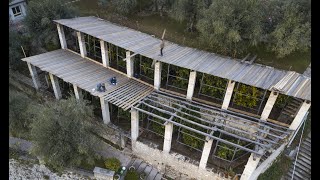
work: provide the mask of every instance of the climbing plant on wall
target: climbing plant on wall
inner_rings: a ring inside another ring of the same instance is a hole
[[[215,153],[215,155],[219,157],[220,158],[230,161],[231,161],[241,156],[246,153],[246,151],[238,149],[236,147],[220,142],[219,143],[217,149]],[[246,148],[253,148],[253,145],[249,145],[248,144],[248,142],[242,141],[237,139],[233,137],[231,137],[227,136],[229,137],[224,137],[224,139],[228,141],[239,145],[244,146],[248,145]]]
[[[255,87],[243,84],[239,84],[238,88],[234,90],[235,92],[234,98],[233,102],[237,105],[250,108],[253,108],[257,106],[259,102],[259,97],[260,99],[262,95],[263,97],[263,92],[257,88]]]
[[[149,58],[142,56],[142,58],[140,64],[141,71],[141,75],[148,77],[149,79],[153,79],[154,77],[154,71],[152,67],[151,67],[153,60]]]
[[[201,90],[200,93],[203,94],[214,97],[219,99],[223,99],[225,92],[224,88],[225,90],[228,81],[225,79],[211,75],[203,74],[203,78],[201,86]],[[211,87],[212,86],[214,87]]]
[[[177,76],[173,78],[173,80],[172,84],[177,87],[183,89],[187,89],[188,87],[188,82],[190,71],[191,70],[187,69],[171,65],[170,66],[170,74],[175,76]]]
[[[131,115],[129,111],[125,111],[121,108],[118,108],[118,118],[119,118],[130,121],[131,119]]]

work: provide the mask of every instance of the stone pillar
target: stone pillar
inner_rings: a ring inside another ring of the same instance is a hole
[[[155,63],[154,76],[154,89],[159,90],[161,85],[161,79],[162,63],[158,61]]]
[[[260,117],[261,120],[266,120],[269,116],[274,105],[279,94],[278,92],[272,91],[271,92],[265,106],[261,115],[261,119]]]
[[[229,105],[233,92],[234,87],[235,85],[235,81],[229,80],[228,82],[228,86],[225,94],[224,99],[222,106],[222,109],[227,109]]]
[[[191,71],[189,77],[188,87],[187,92],[187,96],[186,98],[190,100],[191,100],[193,95],[195,86],[196,78],[196,71]]]
[[[67,45],[64,32],[63,26],[59,24],[57,24],[57,28],[60,42],[62,50],[63,49],[67,49]]]
[[[207,162],[210,154],[213,141],[214,140],[208,137],[206,137],[206,141],[204,145],[204,147],[202,153],[201,159],[199,164],[199,168],[204,169],[206,169]]]
[[[81,94],[81,89],[79,88],[75,85],[73,85],[75,96],[77,100],[78,98],[78,101],[81,97],[82,93]]]
[[[172,136],[173,130],[173,123],[169,122],[167,122],[167,124],[165,126],[165,133],[164,137],[163,152],[165,153],[169,153],[171,149]]]
[[[311,105],[311,102],[309,101],[304,101],[298,112],[295,117],[289,128],[289,129],[293,130],[297,130],[297,129],[301,123],[305,115],[309,109]]]
[[[62,96],[59,84],[58,79],[57,77],[50,73],[49,74],[50,78],[54,92],[56,99],[61,99],[62,97]]]
[[[131,78],[132,76],[133,78],[134,70],[134,58],[131,58],[130,55],[130,51],[126,51],[126,62],[127,76]]]
[[[104,67],[108,67],[109,65],[108,51],[107,47],[107,43],[105,41],[101,40],[100,39],[101,52],[103,65]]]
[[[102,116],[104,124],[109,124],[110,120],[110,116],[109,105],[108,101],[105,101],[104,97],[100,97],[100,102],[101,106]]]
[[[252,152],[251,154],[246,165],[245,164],[245,168],[241,176],[240,180],[251,180],[251,178],[250,178],[253,173],[257,167],[259,162],[261,158],[259,157],[254,157],[256,158],[252,157],[255,156]]]
[[[40,90],[38,89],[42,86],[41,85],[36,69],[37,68],[28,62],[27,64],[30,72],[30,74],[32,78],[34,86],[36,90]]]
[[[132,142],[138,141],[137,140],[137,139],[139,135],[139,112],[135,109],[131,108],[131,136]]]
[[[83,33],[79,32],[77,32],[77,34],[79,45],[81,56],[82,58],[83,56],[83,58],[87,56],[86,46],[85,45],[85,41]]]

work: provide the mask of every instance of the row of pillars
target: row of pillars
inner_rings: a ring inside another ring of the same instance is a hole
[[[139,113],[136,109],[131,109],[131,131],[132,145],[136,141],[139,135]],[[303,118],[311,106],[311,102],[304,101],[292,123],[288,129],[296,130],[303,119]],[[250,179],[251,175],[256,168],[260,160],[260,157],[253,157],[256,155],[251,154],[242,176],[241,180]],[[267,120],[275,103],[279,93],[272,90],[260,118],[262,120]],[[173,123],[167,122],[165,126],[165,132],[163,150],[164,153],[169,153],[171,149],[171,145],[173,128]],[[199,166],[199,168],[205,169],[212,145],[213,140],[207,137],[204,146]],[[229,79],[222,107],[222,109],[228,109],[229,104],[234,90],[235,82]],[[190,73],[186,99],[192,100],[195,86],[197,71],[191,71]],[[160,90],[161,80],[161,74],[162,66],[161,62],[157,61],[155,62],[154,79],[154,87],[156,90]],[[110,122],[110,115],[108,102],[103,99],[105,98],[100,98],[102,114],[104,123],[107,124]],[[127,76],[131,78],[134,73],[134,61],[130,54],[130,51],[126,51],[126,58]],[[106,42],[100,40],[102,59],[104,68],[109,66],[108,50]],[[61,91],[57,79],[54,75],[50,74],[50,77],[55,95],[57,99],[61,99]],[[81,56],[85,58],[87,55],[83,33],[77,32]],[[35,67],[28,63],[28,66],[36,89],[39,89],[40,85],[39,79]],[[67,49],[67,45],[63,29],[61,25],[57,24],[58,33],[62,49]],[[80,98],[79,88],[74,85],[74,90],[76,98]]]

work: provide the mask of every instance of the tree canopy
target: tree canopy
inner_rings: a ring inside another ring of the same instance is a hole
[[[76,12],[74,8],[69,4],[64,4],[67,2],[64,0],[33,0],[28,3],[27,10],[27,14],[24,20],[24,22],[32,38],[32,43],[34,47],[42,47],[48,50],[58,49],[59,45],[59,41],[56,27],[52,20],[59,19],[67,18],[71,18],[75,16]]]
[[[94,118],[93,111],[93,107],[88,105],[86,100],[77,101],[73,95],[69,99],[50,102],[41,108],[35,118],[31,126],[32,127],[31,132],[32,139],[35,145],[33,151],[38,156],[43,157],[44,161],[51,167],[59,171],[63,169],[63,167],[74,166],[78,166],[82,161],[92,165],[96,156],[95,150],[98,149],[98,138],[91,133],[96,131],[92,124]]]

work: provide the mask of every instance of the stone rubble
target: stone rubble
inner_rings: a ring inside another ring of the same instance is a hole
[[[76,179],[83,180],[90,179],[81,175],[73,173],[73,172],[66,171],[60,176],[57,174],[50,171],[47,167],[43,165],[22,163],[14,159],[9,159],[9,180],[15,180],[36,179],[40,179],[61,180],[71,180]]]

